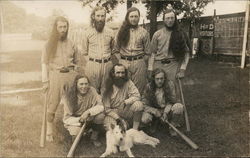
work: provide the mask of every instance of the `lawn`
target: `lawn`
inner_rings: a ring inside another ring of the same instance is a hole
[[[250,156],[249,151],[249,90],[249,68],[240,69],[237,64],[219,62],[208,59],[200,58],[202,59],[192,59],[189,64],[185,79],[183,81],[184,94],[192,131],[188,133],[183,129],[181,130],[199,146],[199,150],[193,150],[179,137],[174,138],[169,136],[165,128],[159,128],[156,134],[152,135],[162,141],[156,148],[146,146],[135,146],[132,150],[135,156],[175,156],[179,157],[190,156],[199,156],[218,157],[216,156],[231,157]],[[43,109],[43,96],[39,90],[35,92],[20,93],[9,95],[1,95],[0,116],[0,157],[65,157],[70,148],[70,138],[62,123],[62,107],[57,111],[56,120],[56,135],[54,143],[46,143],[45,148],[40,148],[39,143]],[[40,72],[40,52],[32,51],[30,52],[14,53],[8,54],[8,61],[0,64],[1,71],[16,72]],[[88,157],[91,156],[98,157],[105,151],[105,137],[103,132],[100,139],[104,145],[99,148],[95,148],[90,142],[87,136],[82,139],[76,151],[76,156]],[[41,86],[40,81],[35,81],[29,82],[29,76],[27,76],[28,80],[16,85],[8,85],[13,88],[36,88]],[[113,156],[125,156],[124,152]]]

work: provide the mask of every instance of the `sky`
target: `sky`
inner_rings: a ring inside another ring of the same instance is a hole
[[[88,7],[83,7],[81,6],[81,2],[76,0],[51,1],[45,0],[20,0],[16,1],[10,0],[16,5],[25,9],[27,13],[31,13],[44,17],[50,16],[52,13],[53,9],[61,9],[65,13],[67,17],[73,20],[78,23],[86,23],[86,25],[89,21],[89,17],[91,9],[87,6]],[[230,1],[222,0],[214,0],[216,1],[212,4],[207,5],[204,11],[204,15],[202,16],[206,16],[213,15],[214,11],[214,9],[216,9],[216,13],[217,15],[226,14],[245,11],[246,7],[247,0],[228,0]],[[120,22],[124,19],[126,12],[126,4],[122,5],[118,5],[116,9],[113,14],[114,16],[114,22]],[[142,6],[144,5],[138,4],[134,5],[139,8],[141,12],[141,20],[140,22],[141,24],[144,18],[146,23],[147,22],[146,17],[146,8]]]

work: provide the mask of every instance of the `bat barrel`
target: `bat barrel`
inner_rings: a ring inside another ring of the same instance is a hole
[[[86,121],[81,128],[79,132],[72,145],[66,157],[73,157],[74,155],[75,150],[81,138],[86,126]]]
[[[170,123],[168,121],[164,121],[179,135],[179,137],[180,135],[182,139],[189,145],[194,149],[197,150],[199,148],[198,145],[197,145],[189,138],[181,132],[175,127]]]
[[[187,109],[185,103],[183,92],[182,88],[182,84],[179,78],[178,77],[179,88],[180,90],[182,103],[184,107],[184,114],[186,126],[187,131],[189,132],[191,129],[190,130],[190,125],[188,116]]]
[[[47,102],[48,96],[48,92],[45,93],[45,98],[44,98],[45,100],[44,105],[43,118],[41,131],[40,142],[40,147],[44,147],[45,146],[46,134],[47,126],[46,128],[47,124],[46,126],[47,117],[46,119],[47,110],[47,106],[48,100]]]

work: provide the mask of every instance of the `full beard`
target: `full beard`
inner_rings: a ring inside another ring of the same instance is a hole
[[[94,25],[96,30],[99,32],[103,32],[102,31],[105,25],[105,22],[101,21],[99,22],[95,21]]]
[[[60,41],[64,41],[67,37],[67,33],[65,33],[60,35],[59,34],[59,39]]]
[[[124,77],[120,78],[122,77],[115,77],[113,80],[114,85],[115,85],[120,88],[124,86],[127,81],[128,80]]]

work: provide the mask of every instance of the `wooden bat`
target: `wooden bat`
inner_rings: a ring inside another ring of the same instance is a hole
[[[163,121],[166,122],[179,136],[186,142],[188,142],[186,143],[192,147],[192,148],[196,150],[197,148],[198,150],[198,146],[189,138],[181,132],[169,122],[167,120]]]
[[[178,81],[181,95],[182,103],[184,106],[184,114],[185,118],[186,128],[188,132],[191,130],[190,127],[189,118],[188,117],[187,108],[186,107],[184,98],[182,88],[182,84],[179,78],[178,77]]]
[[[73,157],[75,150],[77,146],[80,141],[81,138],[86,126],[88,119],[87,119],[81,128],[79,132],[72,145],[67,155],[67,157]]]
[[[47,111],[48,97],[48,91],[46,91],[45,94],[44,108],[43,117],[41,132],[40,141],[40,147],[44,147],[45,145],[46,136],[46,132],[47,128],[46,129],[47,124],[46,121],[47,123],[47,119],[46,117]]]

